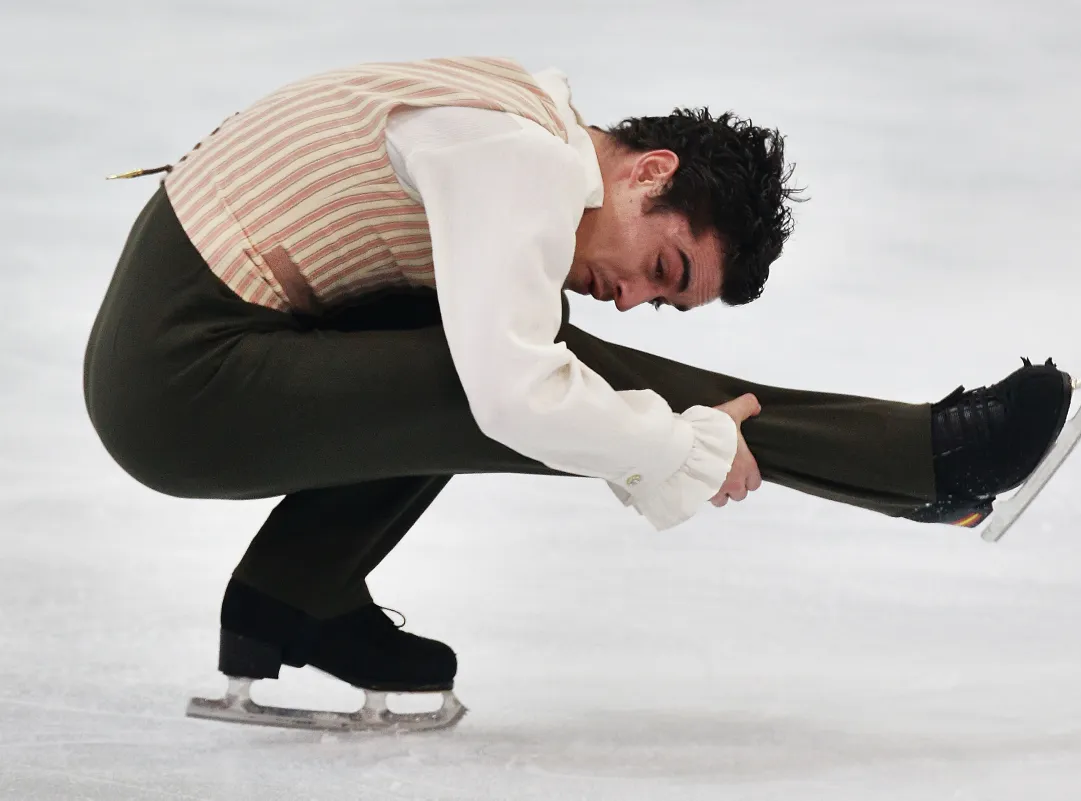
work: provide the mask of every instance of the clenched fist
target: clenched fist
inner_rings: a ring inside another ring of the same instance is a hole
[[[737,426],[738,441],[736,454],[731,468],[724,483],[718,492],[710,501],[714,506],[723,507],[729,500],[742,501],[749,493],[758,489],[763,484],[757,463],[742,434],[741,427],[744,421],[760,413],[761,407],[756,397],[752,394],[746,394],[727,403],[714,407],[731,415]]]

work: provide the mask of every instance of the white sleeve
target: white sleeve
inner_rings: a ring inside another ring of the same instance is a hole
[[[447,145],[400,147],[397,152],[408,181],[423,200],[430,228],[438,300],[449,348],[476,422],[485,434],[524,455],[562,472],[602,478],[657,528],[667,528],[692,516],[721,486],[730,468],[737,444],[736,426],[728,414],[698,405],[677,416],[662,397],[651,391],[616,391],[555,338],[561,323],[561,291],[574,255],[576,229],[583,213],[586,182],[582,161],[572,148],[538,126],[517,125]]]

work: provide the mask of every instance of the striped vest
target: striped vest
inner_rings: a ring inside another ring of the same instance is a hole
[[[311,313],[388,285],[434,285],[431,241],[423,206],[410,198],[396,179],[386,149],[384,135],[388,114],[401,107],[465,106],[510,112],[534,121],[566,142],[568,133],[551,98],[513,61],[488,58],[453,58],[404,63],[370,64],[323,74],[286,86],[229,119],[176,164],[163,183],[182,227],[215,274],[243,300],[273,309]]]

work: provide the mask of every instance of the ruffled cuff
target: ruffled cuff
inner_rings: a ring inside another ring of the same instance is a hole
[[[694,406],[678,416],[692,427],[693,441],[688,455],[681,468],[666,480],[637,492],[629,492],[622,487],[610,482],[609,486],[624,505],[633,507],[658,530],[670,528],[690,518],[718,492],[732,466],[738,443],[738,430],[734,421],[727,413],[710,407]]]

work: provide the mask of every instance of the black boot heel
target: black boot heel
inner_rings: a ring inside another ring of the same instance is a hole
[[[224,630],[220,634],[219,669],[226,676],[242,678],[261,679],[277,679],[283,662],[282,648]]]

